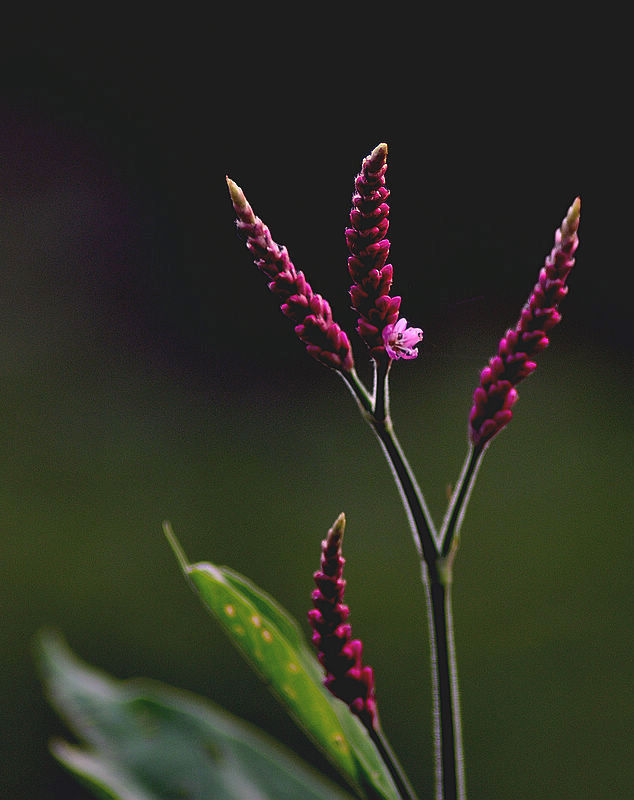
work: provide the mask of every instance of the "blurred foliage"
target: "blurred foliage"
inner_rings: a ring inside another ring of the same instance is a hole
[[[144,797],[166,800],[176,797],[187,797],[193,800],[244,800],[250,798],[325,800],[352,800],[351,795],[340,790],[255,728],[246,725],[207,701],[180,690],[149,680],[117,681],[84,663],[71,652],[61,637],[47,632],[38,639],[38,661],[47,697],[81,742],[79,747],[62,740],[54,740],[51,749],[57,760],[98,797],[120,800]]]

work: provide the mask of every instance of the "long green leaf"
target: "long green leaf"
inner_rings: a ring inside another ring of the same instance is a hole
[[[54,741],[52,748],[54,755],[98,796],[110,800],[271,800],[351,800],[350,796],[323,778],[260,732],[199,698],[154,682],[140,680],[117,681],[78,660],[56,634],[46,634],[40,640],[40,663],[47,692],[52,703],[82,741],[81,747]]]
[[[399,796],[386,767],[363,726],[347,707],[323,687],[323,673],[295,620],[272,598],[247,579],[231,570],[208,562],[189,564],[170,527],[166,525],[165,532],[184,573],[196,590],[203,603],[218,621],[236,647],[286,707],[291,716],[342,773],[356,790],[370,797],[398,800]]]

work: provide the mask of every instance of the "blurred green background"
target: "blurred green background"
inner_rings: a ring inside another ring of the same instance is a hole
[[[43,700],[32,655],[33,636],[44,625],[59,628],[80,656],[119,677],[146,675],[205,695],[275,735],[318,766],[321,761],[223,638],[186,586],[160,530],[168,517],[191,560],[212,559],[245,573],[304,621],[322,536],[340,511],[347,513],[346,566],[353,628],[375,670],[384,729],[423,798],[432,794],[429,677],[425,618],[415,554],[389,471],[340,380],[305,356],[235,233],[223,175],[232,175],[348,332],[355,328],[347,300],[345,228],[353,180],[363,157],[380,141],[388,141],[395,291],[403,295],[403,315],[426,330],[419,360],[395,365],[392,386],[394,421],[438,521],[464,456],[470,397],[481,369],[528,295],[559,222],[576,193],[583,195],[580,250],[561,324],[534,377],[523,385],[515,419],[487,454],[464,528],[454,589],[469,798],[629,798],[632,782],[632,337],[627,255],[629,136],[620,94],[618,48],[605,60],[581,37],[536,69],[532,40],[488,48],[470,39],[468,22],[414,35],[407,20],[395,18],[376,45],[376,21],[318,18],[280,35],[281,20],[228,13],[221,31],[193,18],[157,17],[110,19],[53,30],[48,19],[7,30],[0,100],[0,469],[1,796],[16,798],[88,798],[48,755],[47,740],[66,731]],[[354,342],[361,373],[366,373],[365,354]]]

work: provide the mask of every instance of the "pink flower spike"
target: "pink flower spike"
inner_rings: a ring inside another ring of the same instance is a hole
[[[415,349],[423,337],[423,332],[421,328],[407,327],[407,319],[401,318],[394,324],[387,325],[382,332],[383,339],[386,351],[390,359],[415,359],[418,355],[418,351]]]
[[[351,638],[351,627],[346,621],[349,615],[349,608],[343,602],[346,583],[343,577],[344,559],[342,555],[342,542],[345,526],[345,516],[340,514],[322,544],[320,570],[314,573],[316,588],[311,595],[314,608],[308,612],[308,618],[314,632],[312,640],[317,650],[318,659],[325,671],[324,684],[331,693],[346,703],[368,730],[376,729],[378,722],[373,670],[362,663],[362,644],[360,640]]]
[[[498,352],[481,372],[479,385],[475,390],[469,420],[469,436],[474,446],[483,447],[508,424],[513,415],[511,409],[518,397],[515,386],[535,371],[537,363],[534,357],[549,345],[547,333],[561,321],[561,314],[558,309],[559,303],[567,294],[568,288],[565,282],[575,262],[574,255],[579,244],[578,231],[580,216],[580,200],[578,196],[569,209],[560,227],[555,234],[555,244],[539,274],[538,281],[521,312],[517,325],[500,340]]]
[[[350,227],[346,228],[345,235],[350,255],[348,259],[348,269],[353,282],[350,291],[352,307],[358,314],[357,331],[368,347],[373,358],[382,362],[397,358],[415,358],[417,354],[413,348],[419,339],[411,338],[409,346],[399,349],[387,343],[386,335],[398,322],[401,298],[390,296],[393,277],[393,266],[386,263],[389,256],[390,244],[387,234],[389,226],[389,206],[387,202],[390,193],[385,184],[385,174],[387,170],[387,144],[381,143],[363,160],[360,173],[356,176],[350,216]]]
[[[234,181],[227,177],[227,183],[231,199],[237,218],[236,223],[238,229],[246,239],[246,245],[253,257],[256,265],[270,280],[268,287],[277,298],[283,313],[295,323],[295,333],[305,345],[309,354],[324,365],[343,373],[354,370],[353,356],[348,337],[333,320],[330,305],[319,295],[314,293],[310,285],[301,271],[296,270],[285,247],[278,245],[272,238],[268,227],[255,215],[242,190]]]

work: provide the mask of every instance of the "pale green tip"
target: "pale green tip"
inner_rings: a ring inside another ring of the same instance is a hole
[[[328,532],[328,539],[331,541],[336,540],[340,543],[343,538],[346,520],[345,515],[342,511],[338,516],[330,530]]]
[[[237,209],[244,208],[247,204],[246,198],[240,187],[230,178],[226,175],[226,180],[233,205]]]
[[[569,208],[565,219],[562,224],[561,231],[562,237],[566,238],[567,237],[575,234],[579,225],[580,213],[580,197],[577,197]]]
[[[378,162],[382,166],[385,162],[387,158],[388,147],[386,143],[379,143],[374,149],[368,158],[374,162]]]
[[[237,215],[243,222],[254,223],[256,218],[242,190],[233,180],[226,176],[227,184],[232,202]]]
[[[189,571],[190,564],[185,554],[172,529],[171,524],[167,521],[163,521],[163,531],[178,562],[184,574],[187,575]]]

